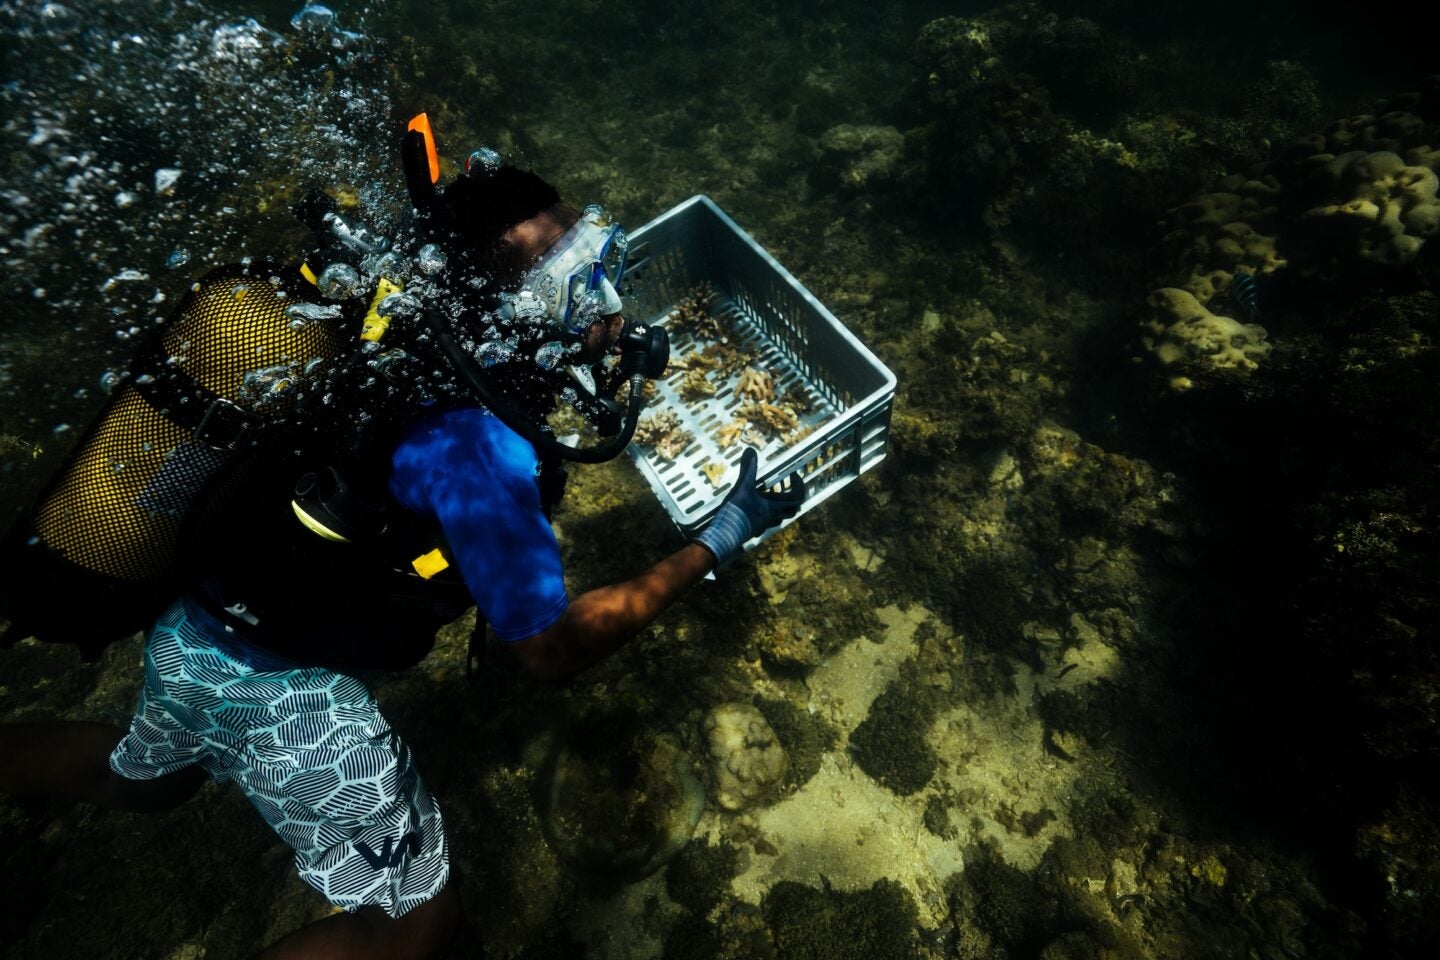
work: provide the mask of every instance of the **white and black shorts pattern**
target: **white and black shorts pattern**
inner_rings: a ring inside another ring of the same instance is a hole
[[[217,783],[236,782],[279,836],[294,849],[299,875],[336,905],[351,910],[374,904],[397,918],[437,894],[448,880],[448,848],[438,807],[416,773],[408,747],[381,714],[373,697],[359,680],[325,668],[302,668],[240,645],[225,625],[187,598],[163,613],[146,639],[145,682],[130,730],[114,750],[109,762],[115,773],[133,780],[153,779],[198,763]]]

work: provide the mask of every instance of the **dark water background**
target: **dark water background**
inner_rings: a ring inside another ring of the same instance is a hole
[[[292,30],[293,3],[75,2],[63,13],[39,3],[0,3],[4,48],[0,354],[0,511],[17,515],[103,400],[102,379],[204,266],[286,250],[305,239],[287,211],[307,186],[345,184],[383,233],[405,214],[393,144],[399,122],[427,109],[450,161],[484,142],[542,173],[580,203],[598,199],[635,226],[695,193],[708,193],[901,375],[890,461],[807,525],[795,549],[826,559],[774,610],[754,576],[681,610],[673,622],[709,645],[668,660],[656,633],[637,648],[670,671],[637,692],[645,722],[681,729],[688,711],[749,694],[725,657],[753,658],[778,685],[800,683],[834,648],[794,654],[767,648],[776,633],[845,631],[817,607],[862,615],[886,602],[934,611],[933,634],[963,639],[964,657],[922,640],[914,667],[951,677],[943,696],[901,676],[849,742],[896,760],[861,767],[898,794],[932,797],[952,837],[968,801],[939,789],[912,730],[962,703],[984,713],[1016,700],[1016,676],[1055,677],[1089,624],[1100,624],[1121,666],[1075,693],[1053,685],[1025,706],[1053,749],[1086,771],[1056,810],[1072,827],[1037,864],[1019,868],[960,829],[968,870],[943,892],[942,922],[916,925],[888,890],[833,890],[819,879],[716,914],[672,884],[645,946],[592,942],[589,956],[1100,956],[1422,956],[1433,939],[1440,821],[1429,781],[1437,760],[1434,608],[1437,564],[1433,241],[1408,271],[1304,283],[1266,323],[1280,347],[1274,365],[1240,387],[1222,379],[1177,398],[1137,342],[1146,294],[1176,281],[1158,223],[1173,206],[1343,117],[1370,112],[1440,69],[1416,7],[1219,3],[484,3],[336,5],[342,35]],[[165,821],[5,809],[8,956],[240,956],[317,911],[241,801],[207,795]],[[522,705],[479,706],[452,675],[442,687],[467,704],[452,721],[426,711],[425,676],[381,693],[451,796],[482,795],[481,813],[456,816],[476,922],[461,956],[504,926],[501,955],[587,955],[553,930],[561,918],[612,895],[567,879],[514,879],[526,849],[477,822],[526,804],[520,786]],[[125,715],[133,648],[94,668],[31,646],[0,655],[6,717]],[[561,522],[575,576],[596,583],[614,568],[585,537],[639,536],[638,565],[664,548],[663,521],[638,490],[623,523],[580,512]],[[997,40],[970,87],[925,25],[965,17]],[[1005,456],[1023,467],[1026,485],[996,509],[992,467]],[[850,537],[887,555],[878,575],[859,571],[836,546]],[[532,695],[557,716],[607,700],[591,691]],[[70,932],[97,915],[116,926],[108,946]],[[445,752],[455,729],[484,740],[472,757]],[[1098,140],[1133,151],[1134,163],[1104,163]],[[170,846],[229,845],[190,864]],[[182,170],[170,196],[156,193],[156,170]],[[619,690],[641,654],[602,678]],[[1353,565],[1338,564],[1332,546],[1348,535]],[[1047,423],[1074,432],[1073,440],[1041,440]]]

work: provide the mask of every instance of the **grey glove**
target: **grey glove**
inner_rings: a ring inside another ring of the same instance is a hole
[[[708,526],[692,540],[708,549],[716,557],[716,569],[723,568],[743,553],[743,543],[796,514],[805,499],[805,483],[799,473],[791,474],[789,490],[777,493],[756,486],[758,456],[753,448],[747,448],[742,455],[739,478]]]

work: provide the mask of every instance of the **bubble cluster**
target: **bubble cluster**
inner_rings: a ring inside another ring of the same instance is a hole
[[[331,300],[348,300],[358,295],[362,287],[362,279],[358,270],[349,264],[338,262],[327,265],[317,277],[317,286],[322,295]]]
[[[438,244],[430,243],[421,247],[416,256],[415,262],[418,269],[427,276],[433,276],[443,271],[447,265],[447,257]]]
[[[388,296],[381,301],[377,308],[378,314],[388,317],[408,317],[418,312],[422,306],[421,301],[411,293],[403,292],[397,292]]]
[[[0,41],[5,51],[5,83],[0,85],[0,148],[10,160],[0,182],[0,280],[17,313],[10,344],[43,366],[63,344],[65,363],[90,363],[94,370],[123,363],[133,348],[134,329],[163,320],[154,304],[175,301],[194,276],[244,257],[283,258],[290,251],[247,248],[257,212],[266,205],[286,206],[266,185],[343,183],[356,199],[356,218],[369,222],[393,221],[408,212],[395,166],[388,68],[359,30],[368,14],[362,6],[332,10],[295,0],[296,18],[235,18],[235,7],[210,0],[148,0],[141,16],[133,3],[0,1]],[[10,382],[0,378],[0,397],[20,417],[42,416],[35,399],[15,396]],[[55,338],[55,322],[64,322],[71,336]],[[60,405],[53,417],[69,416],[72,407]]]
[[[558,366],[565,358],[566,352],[564,345],[556,341],[549,341],[541,345],[537,350],[535,356],[535,364],[543,370],[551,370]]]
[[[289,324],[292,329],[301,329],[309,324],[314,322],[339,318],[342,311],[339,304],[330,304],[324,305],[300,302],[287,306],[284,311],[289,320]]]
[[[239,401],[256,409],[260,409],[273,404],[288,396],[296,385],[296,376],[293,368],[286,365],[280,365],[248,371],[244,376],[238,394]]]
[[[516,359],[517,353],[515,347],[503,340],[490,340],[482,343],[475,352],[476,359],[482,367],[491,367],[509,363]]]

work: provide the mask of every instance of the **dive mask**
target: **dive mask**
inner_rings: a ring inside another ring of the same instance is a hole
[[[541,301],[552,321],[569,333],[583,336],[592,321],[621,312],[623,305],[617,289],[625,269],[628,240],[622,227],[611,220],[600,205],[592,205],[585,208],[579,221],[556,240],[525,277],[521,290]]]

